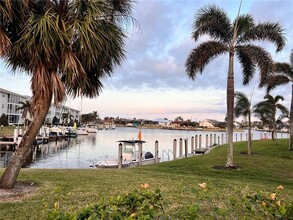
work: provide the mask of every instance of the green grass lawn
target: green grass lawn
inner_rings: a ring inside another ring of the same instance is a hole
[[[211,167],[218,165],[225,165],[226,159],[226,145],[218,147],[206,155],[197,156],[159,164],[120,170],[113,169],[22,169],[18,181],[29,182],[39,186],[37,193],[21,202],[0,202],[0,219],[44,219],[48,210],[53,210],[55,202],[59,202],[59,210],[75,212],[90,203],[97,203],[101,197],[117,196],[140,187],[141,184],[146,183],[150,185],[149,190],[161,189],[166,206],[161,219],[265,219],[266,213],[250,207],[253,202],[247,201],[247,196],[257,194],[268,195],[275,191],[277,195],[277,199],[280,199],[282,204],[288,204],[293,201],[293,152],[287,150],[288,140],[278,140],[278,144],[270,140],[254,141],[252,150],[254,154],[250,156],[240,153],[247,151],[245,142],[234,143],[234,163],[241,168],[237,170],[216,170]],[[199,189],[198,183],[207,183],[206,189]],[[283,191],[276,191],[278,185],[285,187]],[[1,175],[4,169],[0,169]]]
[[[3,135],[13,136],[14,132],[14,129],[18,127],[16,126],[4,126],[1,128],[0,126],[0,137],[5,136]],[[20,129],[21,127],[22,131],[24,131],[24,127],[23,126],[19,126]]]

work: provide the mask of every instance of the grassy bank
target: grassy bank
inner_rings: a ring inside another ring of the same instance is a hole
[[[13,136],[14,132],[14,129],[18,127],[15,126],[4,126],[1,128],[0,126],[0,137],[5,136],[3,135]],[[18,128],[25,129],[23,128],[25,127],[21,126]]]
[[[282,204],[292,202],[293,194],[293,152],[287,151],[288,140],[279,140],[278,144],[269,140],[253,142],[253,155],[249,156],[241,153],[246,151],[246,142],[235,143],[235,163],[241,168],[237,170],[216,170],[211,167],[218,165],[224,165],[226,161],[226,147],[222,146],[214,149],[210,154],[153,165],[121,170],[111,169],[85,169],[81,170],[67,169],[22,169],[18,181],[31,183],[39,187],[36,193],[20,202],[10,202],[0,203],[0,219],[44,219],[48,210],[53,210],[55,202],[59,202],[58,210],[75,212],[89,203],[97,203],[99,199],[103,197],[107,198],[111,195],[117,196],[140,187],[141,184],[146,183],[150,185],[149,190],[161,189],[166,206],[163,215],[167,219],[185,219],[189,218],[216,219],[262,219],[267,215],[254,208],[254,201],[250,201],[249,196],[261,195],[268,196],[272,191],[276,193]],[[206,182],[206,189],[201,189],[198,184]],[[278,185],[285,187],[283,191],[275,191]],[[0,169],[1,175],[4,169]]]

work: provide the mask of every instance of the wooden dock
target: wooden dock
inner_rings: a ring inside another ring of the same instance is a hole
[[[0,145],[13,145],[18,143],[11,141],[13,142],[9,141],[0,141]]]

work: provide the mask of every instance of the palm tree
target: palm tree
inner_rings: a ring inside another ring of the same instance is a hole
[[[269,94],[268,94],[264,97],[265,101],[260,102],[254,106],[254,112],[256,117],[260,118],[264,125],[267,125],[271,130],[272,128],[272,139],[276,141],[276,126],[277,122],[276,118],[277,114],[277,110],[280,110],[282,114],[279,118],[283,118],[288,116],[288,109],[283,105],[277,102],[281,101],[279,100],[283,101],[285,97],[278,95],[274,97]]]
[[[94,0],[27,0],[23,1],[3,0],[0,4],[0,56],[4,58],[13,70],[21,69],[27,72],[31,77],[32,101],[34,118],[0,180],[0,188],[13,188],[20,170],[28,155],[34,140],[48,112],[53,96],[55,104],[61,103],[64,99],[66,94],[73,96],[85,96],[91,98],[99,95],[103,86],[101,82],[102,77],[110,76],[116,66],[121,64],[125,57],[124,44],[125,35],[124,31],[125,23],[134,20],[130,18],[132,0],[115,1],[111,0],[98,1]]]
[[[291,83],[291,96],[290,115],[289,119],[290,123],[290,129],[289,150],[293,151],[293,50],[291,50],[290,61],[290,63],[281,63],[279,62],[275,63],[274,74],[271,75],[268,82],[268,86],[267,91],[269,92],[276,87],[282,85],[286,84]]]
[[[65,122],[67,126],[68,124],[69,123],[73,120],[74,116],[69,113],[71,112],[66,112],[68,113],[62,113],[61,119],[62,119],[64,125]]]
[[[277,46],[277,51],[279,51],[285,46],[285,38],[280,24],[270,22],[255,24],[251,15],[238,15],[232,24],[226,12],[214,5],[210,5],[200,9],[194,22],[194,30],[192,34],[193,39],[197,41],[201,35],[209,35],[211,39],[198,45],[195,49],[192,50],[186,62],[186,71],[188,76],[194,80],[198,73],[202,73],[206,65],[214,58],[225,53],[229,53],[229,65],[227,81],[227,120],[228,138],[227,161],[226,166],[234,166],[233,159],[233,132],[234,98],[234,56],[236,55],[242,67],[243,79],[243,84],[248,84],[255,74],[256,66],[260,71],[260,87],[267,81],[267,74],[271,72],[273,62],[269,53],[265,51],[262,47],[252,44],[253,41],[260,40],[267,40],[273,43]]]
[[[252,107],[251,106],[251,102],[245,94],[241,92],[235,92],[235,104],[234,111],[235,117],[243,116],[246,118],[248,118],[248,155],[251,155],[252,140],[251,139],[251,115],[253,111]]]
[[[26,131],[26,127],[28,123],[28,115],[31,120],[32,118],[32,109],[31,102],[28,100],[27,100],[24,102],[20,101],[19,104],[21,104],[21,106],[15,109],[18,110],[22,110],[22,118],[26,119],[25,120],[25,122],[24,125]]]

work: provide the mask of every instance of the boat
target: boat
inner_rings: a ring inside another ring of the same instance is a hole
[[[97,133],[97,130],[95,125],[91,124],[89,124],[88,126],[87,124],[86,131],[89,133]]]
[[[81,127],[77,129],[76,134],[79,135],[88,135],[88,133],[86,127]]]
[[[122,167],[132,166],[139,165],[139,145],[141,145],[146,142],[141,140],[141,132],[137,140],[119,140],[118,142],[122,144]],[[112,160],[106,159],[107,160],[102,160],[95,164],[96,169],[97,168],[118,168],[118,158],[117,160],[113,159]],[[142,152],[141,165],[150,164],[151,164],[155,163],[155,159],[154,155],[150,152]]]
[[[77,135],[76,129],[73,128],[75,127],[67,127],[65,134],[65,136],[69,138],[76,137]]]
[[[62,129],[58,128],[60,127],[55,126],[50,128],[49,129],[49,140],[58,140],[63,138],[64,136],[62,132]]]

